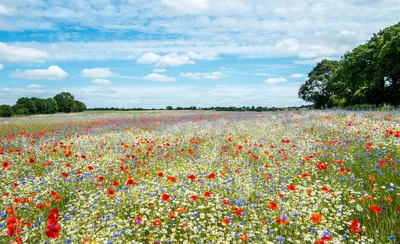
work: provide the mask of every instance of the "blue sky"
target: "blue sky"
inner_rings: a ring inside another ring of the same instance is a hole
[[[305,104],[297,95],[299,87],[307,78],[308,73],[316,63],[324,58],[339,59],[341,55],[369,39],[372,34],[399,21],[400,3],[396,0],[339,0],[335,1],[291,0],[273,1],[261,0],[41,0],[0,0],[0,104],[13,104],[21,96],[51,97],[62,91],[69,91],[78,99],[86,103],[88,107],[163,108],[167,106],[265,106],[272,107],[297,106]]]

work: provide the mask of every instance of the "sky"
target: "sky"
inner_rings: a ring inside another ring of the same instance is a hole
[[[0,0],[0,104],[13,105],[19,97],[51,97],[60,92],[69,92],[89,107],[148,108],[183,107],[248,106],[281,107],[306,105],[304,101],[298,98],[298,90],[316,63],[325,58],[338,60],[346,52],[367,41],[373,34],[384,28],[399,22],[400,4],[399,0],[279,0],[70,0]]]

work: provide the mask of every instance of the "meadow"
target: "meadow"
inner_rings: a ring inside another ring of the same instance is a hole
[[[399,243],[400,237],[400,111],[381,112],[315,111],[298,111],[294,112],[232,113],[202,112],[129,112],[111,113],[85,112],[80,114],[41,116],[1,119],[0,125],[0,243],[272,243]]]

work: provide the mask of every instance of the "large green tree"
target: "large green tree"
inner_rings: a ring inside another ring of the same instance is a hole
[[[74,112],[70,110],[72,110],[73,104],[75,98],[74,97],[71,93],[67,92],[63,92],[58,94],[53,98],[55,99],[58,105],[58,111],[61,112],[67,112],[65,113]]]
[[[300,87],[298,95],[302,99],[308,102],[314,103],[315,108],[320,108],[329,107],[330,96],[332,95],[331,91],[328,89],[328,85],[336,69],[338,68],[339,62],[334,60],[328,60],[324,59],[316,65],[313,69],[308,75],[308,78],[304,84]]]

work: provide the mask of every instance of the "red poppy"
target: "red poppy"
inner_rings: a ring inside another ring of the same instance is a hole
[[[167,179],[167,180],[172,182],[175,183],[176,183],[177,179],[176,178],[172,176],[168,176]]]
[[[103,182],[104,181],[104,177],[103,176],[99,176],[98,179],[99,182]]]
[[[361,230],[358,220],[356,220],[356,219],[352,221],[350,230],[351,232],[356,233],[361,232]]]
[[[70,175],[67,173],[63,172],[61,173],[62,177],[66,178]]]
[[[285,219],[280,216],[279,216],[276,221],[277,224],[287,225],[288,224],[288,220]]]
[[[230,221],[228,218],[224,218],[222,221],[222,222],[224,225],[228,225]]]
[[[316,213],[312,214],[312,215],[310,219],[313,223],[318,224],[321,222],[322,217],[319,213]]]
[[[225,199],[222,201],[224,205],[229,205],[231,203],[227,200]]]
[[[136,183],[133,179],[129,178],[126,182],[126,185],[131,186],[135,186],[136,184]]]
[[[196,176],[192,174],[187,177],[192,181],[194,181],[196,177]]]
[[[269,204],[269,208],[272,210],[276,210],[278,207],[278,203],[274,202],[275,201],[270,201]]]
[[[210,173],[208,176],[209,179],[214,179],[216,176],[216,174],[214,173]]]
[[[108,188],[108,195],[110,198],[114,198],[115,196],[115,190],[111,188]]]
[[[86,168],[90,171],[94,170],[94,167],[90,165]]]
[[[162,195],[162,199],[166,202],[170,200],[170,195],[165,193],[163,194]]]
[[[162,222],[159,220],[157,219],[153,221],[153,226],[162,226]]]
[[[287,189],[291,191],[294,191],[296,189],[294,185],[292,184],[291,184],[287,186]]]
[[[134,220],[135,224],[140,225],[143,223],[142,217],[140,216],[136,216]]]
[[[164,173],[163,175],[163,172],[159,172],[158,175],[158,177],[163,177]]]
[[[2,164],[2,168],[7,168],[12,164],[9,162],[3,162]]]
[[[207,191],[207,192],[204,193],[204,197],[206,198],[210,198],[211,197],[211,193]]]
[[[378,215],[381,211],[382,209],[379,207],[375,205],[371,205],[370,207],[370,211],[375,213],[376,215],[377,217]]]
[[[115,181],[111,184],[114,186],[118,186],[119,184],[119,182],[117,181]]]
[[[191,195],[190,197],[190,201],[191,199],[194,203],[197,199],[197,196],[195,195]]]
[[[46,235],[47,237],[55,239],[56,238],[59,236],[60,226],[58,223],[51,223],[47,225],[46,230],[47,228]]]

